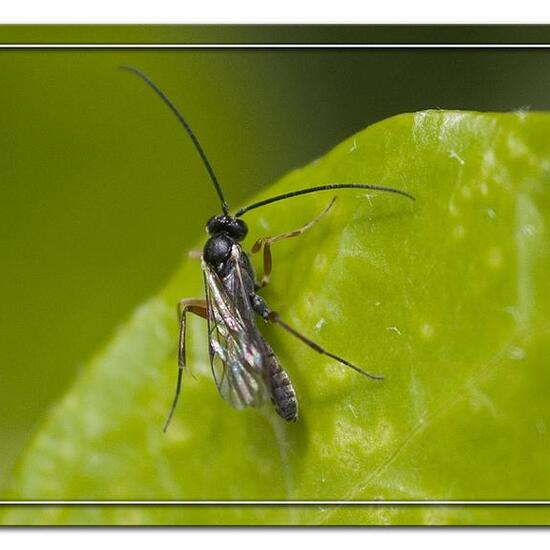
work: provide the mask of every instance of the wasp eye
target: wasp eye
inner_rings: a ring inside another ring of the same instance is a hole
[[[246,236],[248,232],[248,228],[245,222],[241,219],[235,218],[233,220],[231,234],[232,237],[239,241],[243,240]]]
[[[227,220],[225,216],[214,216],[208,221],[206,226],[207,230],[210,235],[214,235],[223,231],[224,231],[227,225]]]

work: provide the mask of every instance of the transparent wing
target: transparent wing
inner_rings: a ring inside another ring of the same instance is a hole
[[[258,407],[264,404],[269,395],[267,388],[265,371],[266,347],[263,339],[255,325],[240,267],[240,263],[237,258],[230,277],[226,282],[229,291],[209,264],[203,263],[208,314],[210,362],[217,387],[221,396],[235,408]]]

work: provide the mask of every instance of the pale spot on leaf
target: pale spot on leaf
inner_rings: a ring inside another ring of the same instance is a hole
[[[465,229],[463,225],[458,225],[453,229],[453,233],[452,233],[455,240],[461,240],[465,235]]]
[[[487,262],[488,266],[494,269],[501,267],[503,260],[503,256],[502,251],[500,247],[495,246],[491,248],[488,252],[487,257]]]
[[[430,339],[434,336],[435,330],[433,326],[429,323],[425,322],[421,325],[420,330],[420,334],[422,338],[426,340]]]

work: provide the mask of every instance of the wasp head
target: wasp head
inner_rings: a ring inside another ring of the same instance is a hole
[[[248,228],[245,222],[240,219],[225,215],[219,215],[211,218],[208,222],[206,227],[209,235],[214,236],[224,233],[236,241],[242,241],[246,236],[248,232]]]

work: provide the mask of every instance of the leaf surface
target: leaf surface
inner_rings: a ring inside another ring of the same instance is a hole
[[[197,319],[189,323],[188,344],[190,372],[185,375],[181,402],[167,435],[161,429],[172,398],[176,373],[176,303],[182,297],[202,296],[200,263],[187,258],[166,287],[136,311],[92,360],[47,417],[23,457],[5,493],[8,499],[159,500],[497,500],[550,499],[550,412],[548,406],[550,334],[549,245],[547,230],[550,214],[550,115],[429,111],[397,116],[369,127],[308,166],[288,175],[257,198],[324,183],[355,182],[389,185],[415,194],[415,204],[398,195],[350,190],[340,192],[332,213],[305,235],[274,245],[274,274],[263,295],[285,320],[330,350],[385,378],[382,382],[371,381],[315,352],[275,327],[260,326],[294,381],[300,404],[299,422],[288,426],[269,408],[234,411],[218,396],[209,368],[205,323]],[[6,524],[374,524],[549,523],[548,508],[479,506],[360,506],[323,504],[294,506],[55,506],[6,508],[1,519]],[[259,236],[274,235],[300,226],[317,215],[335,195],[328,192],[292,199],[248,213],[248,247]]]

